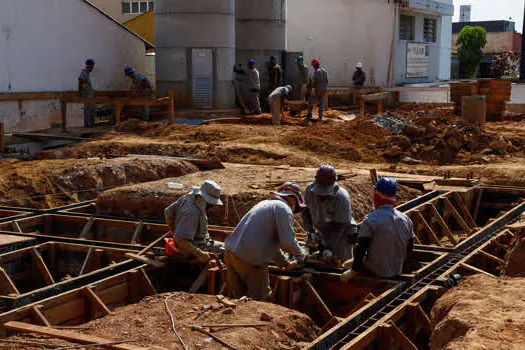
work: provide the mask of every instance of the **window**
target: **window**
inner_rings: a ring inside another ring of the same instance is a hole
[[[400,18],[400,40],[405,40],[409,41],[414,40],[414,27],[415,17],[413,16],[401,15]]]
[[[424,23],[423,38],[425,42],[436,42],[436,33],[437,23],[436,19],[424,18]]]
[[[154,10],[154,1],[130,1],[126,2],[122,2],[122,13],[125,14],[141,14],[150,11]]]

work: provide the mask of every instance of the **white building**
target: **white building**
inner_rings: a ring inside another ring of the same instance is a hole
[[[127,64],[142,72],[145,68],[147,43],[93,6],[83,0],[2,0],[0,15],[0,93],[48,92],[77,91],[79,74],[87,58],[94,58],[97,64],[92,74],[92,79],[95,90],[121,90],[129,87],[129,82],[122,71]],[[22,131],[42,129],[50,127],[52,123],[61,121],[60,106],[57,100],[42,101],[0,102],[0,121],[4,121],[6,131]],[[70,120],[68,122],[70,126],[81,126],[83,122],[81,106],[69,109]]]
[[[367,85],[392,85],[396,84],[429,82],[450,79],[450,65],[453,5],[453,0],[331,0],[327,1],[311,0],[288,0],[288,11],[287,47],[289,52],[303,52],[306,58],[319,58],[328,70],[332,86],[349,86],[356,62],[363,62],[367,76]]]

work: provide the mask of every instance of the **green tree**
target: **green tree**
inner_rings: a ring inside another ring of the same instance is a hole
[[[474,78],[479,64],[481,63],[483,55],[483,49],[487,43],[486,34],[486,30],[481,27],[465,26],[460,32],[457,40],[458,52],[458,57],[460,61],[460,70],[463,76],[469,78]]]

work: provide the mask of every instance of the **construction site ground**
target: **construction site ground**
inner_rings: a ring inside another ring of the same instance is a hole
[[[271,126],[271,116],[247,117],[233,123],[213,123],[200,126],[177,125],[129,120],[114,128],[98,129],[92,140],[38,153],[35,160],[19,160],[7,158],[0,160],[0,197],[4,206],[49,208],[88,199],[97,199],[96,209],[99,213],[133,218],[163,220],[163,208],[187,190],[173,189],[169,183],[196,186],[206,179],[217,181],[224,189],[225,208],[210,215],[212,223],[233,227],[251,206],[263,199],[280,184],[289,181],[296,181],[304,188],[312,179],[319,164],[334,164],[342,175],[340,183],[350,192],[355,219],[359,221],[372,210],[372,189],[369,171],[374,168],[381,174],[424,182],[441,177],[450,170],[452,176],[465,177],[471,173],[485,184],[525,186],[525,131],[521,115],[506,121],[486,123],[484,132],[452,115],[452,109],[417,105],[404,105],[375,117],[369,114],[363,119],[344,110],[332,110],[326,113],[326,122],[301,127],[302,118],[287,116],[281,127]],[[438,328],[432,339],[432,348],[469,349],[481,348],[484,333],[492,334],[508,326],[509,333],[498,338],[488,338],[484,348],[505,348],[506,340],[523,338],[522,309],[514,303],[518,290],[524,286],[521,279],[485,279],[475,277],[469,279],[439,303],[432,315],[433,326]],[[261,322],[262,311],[270,316],[272,326],[256,328],[232,328],[215,333],[241,349],[290,349],[299,347],[319,336],[319,330],[307,316],[270,304],[236,302],[238,306],[233,314],[225,314],[222,310],[194,319],[203,306],[214,304],[215,296],[176,294],[169,304],[174,313],[176,326],[191,348],[220,348],[216,342],[189,328],[189,323],[238,323]],[[133,338],[139,345],[178,349],[164,305],[165,294],[146,298],[140,303],[119,308],[113,314],[85,325],[75,331],[116,340]],[[203,170],[179,157],[223,161],[224,169]],[[400,203],[424,194],[421,190],[401,185]],[[73,345],[67,342],[44,338],[15,336],[11,340],[51,342],[62,346]],[[505,313],[497,322],[490,321],[495,309],[506,310],[511,307],[517,310],[511,317]],[[391,119],[402,119],[403,129],[390,133],[399,126],[389,124]],[[470,330],[461,334],[450,330],[455,324]],[[473,306],[480,318],[471,318]],[[77,136],[91,130],[75,130]],[[13,343],[2,348],[21,348]],[[483,296],[471,296],[482,289]],[[481,308],[482,303],[490,305],[490,309]],[[462,316],[454,316],[452,309]],[[469,343],[470,335],[476,339]]]

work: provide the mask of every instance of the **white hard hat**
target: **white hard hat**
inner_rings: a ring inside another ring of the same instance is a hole
[[[220,198],[221,190],[220,186],[216,183],[210,180],[206,180],[200,188],[195,194],[201,195],[204,200],[208,203],[213,205],[217,205],[221,206],[223,204]]]
[[[356,68],[358,68],[362,69],[363,67],[363,66],[362,62],[359,62],[356,64]]]

